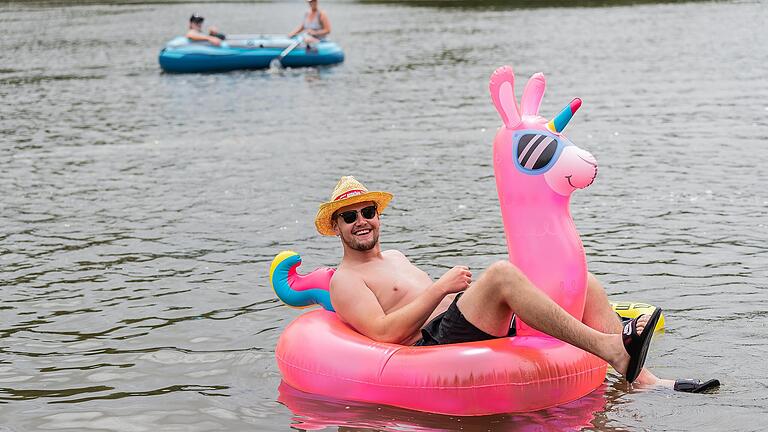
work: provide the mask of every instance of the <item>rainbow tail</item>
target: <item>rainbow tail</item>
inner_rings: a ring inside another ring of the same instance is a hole
[[[277,296],[290,307],[303,308],[318,304],[328,311],[335,311],[331,304],[329,291],[330,281],[335,269],[326,267],[319,268],[305,275],[298,274],[297,269],[301,264],[301,256],[292,251],[283,251],[273,259],[270,270],[270,282]]]

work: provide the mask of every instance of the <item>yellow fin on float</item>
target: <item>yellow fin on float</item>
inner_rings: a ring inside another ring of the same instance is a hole
[[[629,302],[610,302],[612,309],[623,318],[633,319],[643,314],[650,314],[654,311],[656,307],[647,303]],[[654,330],[656,332],[664,331],[665,321],[663,314],[660,317]]]

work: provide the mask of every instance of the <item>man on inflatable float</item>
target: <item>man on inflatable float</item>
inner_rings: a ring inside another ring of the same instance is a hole
[[[587,270],[583,247],[568,210],[571,192],[591,185],[598,171],[595,158],[569,141],[561,132],[582,102],[576,98],[550,122],[537,114],[545,88],[544,75],[535,73],[527,83],[519,109],[514,93],[514,74],[509,66],[497,70],[490,79],[491,98],[504,123],[494,141],[494,166],[510,260],[491,264],[476,281],[466,266],[454,266],[435,282],[397,250],[382,251],[379,243],[380,217],[392,198],[389,192],[370,191],[351,176],[342,177],[332,192],[330,201],[321,204],[315,222],[319,234],[341,238],[344,258],[330,278],[330,296],[319,302],[347,325],[373,341],[384,344],[383,354],[371,382],[376,384],[398,355],[417,357],[418,347],[434,346],[531,337],[537,342],[516,348],[499,345],[497,349],[520,353],[519,364],[537,363],[517,382],[524,383],[526,374],[538,373],[527,380],[543,383],[557,375],[567,378],[567,372],[540,372],[554,354],[545,354],[550,336],[601,358],[632,383],[667,387],[686,392],[700,392],[720,386],[718,380],[663,380],[643,368],[650,341],[661,314],[660,308],[621,324],[611,307],[601,283]],[[283,274],[287,283],[272,283],[278,295],[290,304],[283,294],[296,276],[297,258]],[[278,358],[284,371],[301,370],[301,365],[288,363],[285,353],[291,350],[290,345],[278,346]],[[587,375],[600,366],[587,358],[577,366]],[[283,256],[274,260],[271,278],[275,275]],[[435,383],[431,388],[447,388],[448,383]],[[402,354],[397,346],[414,347]],[[521,409],[536,409],[533,405]]]

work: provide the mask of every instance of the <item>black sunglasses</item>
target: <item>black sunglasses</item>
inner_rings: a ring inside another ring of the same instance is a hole
[[[348,211],[342,212],[336,215],[336,217],[341,217],[346,224],[353,224],[357,219],[358,210],[350,210]],[[374,218],[377,213],[377,209],[376,205],[373,205],[362,208],[359,212],[364,218],[369,220]]]
[[[540,174],[552,167],[559,156],[565,144],[555,136],[537,131],[530,131],[524,130],[514,136],[514,150],[516,157],[516,166],[522,171],[529,174]]]

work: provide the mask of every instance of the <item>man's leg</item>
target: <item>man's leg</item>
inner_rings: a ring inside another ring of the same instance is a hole
[[[582,322],[592,328],[604,333],[619,334],[622,332],[622,325],[616,314],[610,306],[604,287],[593,274],[588,273],[587,286],[587,292],[584,312]],[[674,386],[674,381],[660,379],[644,368],[635,381],[636,384],[645,385],[660,385],[671,388]],[[637,331],[642,332],[648,317],[638,320]]]
[[[495,336],[506,336],[512,315],[515,313],[531,327],[585,350],[605,360],[622,375],[626,373],[630,358],[624,347],[621,335],[604,333],[590,327],[574,318],[529,281],[517,268],[507,261],[500,261],[490,266],[479,279],[470,286],[458,301],[458,307],[467,320],[480,329]]]

